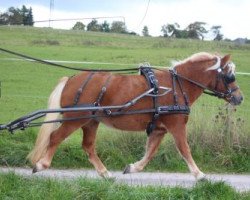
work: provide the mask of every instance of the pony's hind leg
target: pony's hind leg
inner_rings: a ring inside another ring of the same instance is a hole
[[[33,173],[49,168],[51,164],[52,160],[52,159],[59,144],[72,133],[76,130],[82,126],[82,124],[86,123],[88,122],[78,121],[71,122],[73,121],[69,122],[63,122],[61,126],[57,129],[51,133],[51,134],[45,155],[36,162],[35,166],[33,169]]]
[[[160,143],[164,136],[166,131],[164,130],[157,130],[156,128],[156,130],[152,132],[149,136],[147,140],[146,147],[146,151],[144,157],[140,160],[132,164],[129,164],[125,169],[123,173],[125,174],[129,173],[133,173],[142,171],[144,168],[153,157],[157,151],[158,147],[159,147]]]
[[[83,150],[85,150],[89,158],[90,163],[92,163],[99,175],[105,178],[111,178],[112,176],[111,174],[106,168],[98,156],[96,152],[95,146],[95,142],[97,130],[99,123],[100,122],[95,121],[91,121],[91,123],[87,124],[88,125],[82,127],[83,133],[83,137],[82,146]]]

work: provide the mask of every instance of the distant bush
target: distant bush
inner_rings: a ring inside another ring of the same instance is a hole
[[[49,45],[60,45],[59,41],[55,40],[46,40],[46,43]]]
[[[60,42],[56,40],[46,39],[48,40],[34,40],[33,39],[32,44],[37,45],[47,45],[56,46],[60,45]]]

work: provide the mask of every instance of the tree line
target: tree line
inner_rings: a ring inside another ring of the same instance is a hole
[[[114,21],[110,24],[106,21],[105,21],[102,23],[97,23],[99,22],[95,19],[93,19],[89,24],[88,22],[87,26],[81,22],[76,22],[72,29],[75,30],[92,31],[98,32],[115,33],[129,34],[136,35],[136,33],[132,31],[132,32],[127,30],[127,28],[125,24],[125,22],[121,21]]]
[[[164,37],[173,38],[185,38],[198,39],[203,40],[205,36],[209,31],[213,36],[213,40],[223,40],[223,35],[221,32],[221,25],[212,26],[208,31],[206,28],[207,23],[197,21],[189,24],[185,29],[181,29],[179,23],[167,23],[161,27],[161,31]],[[6,12],[0,13],[0,25],[24,25],[33,26],[34,22],[33,18],[32,7],[28,8],[24,5],[20,8],[16,8],[12,7],[8,8]],[[79,21],[75,23],[72,29],[77,30],[89,31],[119,33],[137,35],[134,31],[128,31],[125,22],[121,21],[114,21],[110,24],[106,21],[99,23],[95,18],[91,22],[86,25]],[[142,35],[148,37],[150,36],[148,27],[144,26],[142,30]]]
[[[223,36],[220,31],[221,27],[222,26],[212,26],[208,31],[205,27],[206,23],[204,22],[195,22],[190,24],[184,29],[180,29],[180,25],[177,23],[171,24],[167,24],[162,26],[161,31],[162,32],[164,37],[175,38],[184,38],[199,39],[203,40],[205,36],[209,31],[213,34],[214,40],[222,40]],[[75,30],[91,31],[104,32],[113,32],[118,33],[133,34],[137,34],[134,32],[128,32],[125,23],[121,21],[115,21],[111,23],[111,25],[106,21],[104,21],[104,23],[99,24],[97,20],[93,19],[89,24],[85,25],[81,22],[76,22],[72,29]],[[148,27],[144,26],[142,30],[142,35],[145,36],[150,36]]]
[[[32,7],[28,8],[24,5],[20,8],[22,9],[12,7],[8,8],[6,12],[2,13],[0,11],[0,25],[26,25],[33,26],[34,22],[33,18]]]
[[[205,22],[201,22],[197,21],[198,22],[191,23],[184,29],[180,29],[180,25],[178,23],[170,24],[163,25],[161,30],[163,33],[164,37],[184,38],[199,39],[203,40],[205,36],[208,32],[211,32],[213,35],[213,40],[218,40],[218,41],[223,39],[223,35],[220,31],[221,27],[220,25],[212,26],[209,31],[205,28],[206,24]]]

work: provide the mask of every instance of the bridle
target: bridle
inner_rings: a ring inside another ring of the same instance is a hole
[[[223,72],[223,67],[220,66],[217,70],[216,82],[215,84],[214,91],[216,91],[216,95],[212,94],[213,95],[218,97],[219,98],[224,98],[231,99],[233,95],[231,94],[240,88],[238,87],[240,86],[233,87],[235,88],[230,88],[230,86],[229,85],[235,81],[235,75],[232,73],[227,73],[227,74]],[[223,83],[226,90],[226,92],[218,92],[218,90],[217,89],[220,81],[221,79]],[[228,65],[227,63],[226,67]]]
[[[239,85],[233,88],[232,89],[229,85],[235,81],[235,75],[232,73],[227,73],[227,74],[223,72],[223,68],[227,67],[230,63],[228,63],[224,66],[219,66],[217,69],[217,73],[215,85],[213,88],[208,87],[194,80],[188,78],[180,74],[178,74],[175,68],[170,70],[170,73],[174,76],[181,79],[185,80],[203,89],[204,89],[204,93],[209,95],[219,97],[217,98],[229,99],[229,100],[233,98],[233,94],[231,94],[239,89]],[[218,87],[221,80],[222,81],[226,90],[225,92],[218,91]]]

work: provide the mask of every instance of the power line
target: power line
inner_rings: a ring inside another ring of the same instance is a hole
[[[51,24],[50,25],[51,19],[51,18],[54,8],[54,0],[50,0],[50,9],[49,22],[49,28]]]
[[[148,2],[145,13],[142,19],[137,28],[139,28],[143,22],[146,17],[148,10],[150,2],[150,0],[148,0]]]
[[[122,18],[125,24],[125,17],[123,16],[102,16],[100,17],[91,17],[75,18],[59,19],[54,19],[42,20],[34,21],[34,23],[38,23],[49,22],[64,21],[75,21],[79,20],[94,19],[102,19],[117,18]]]

